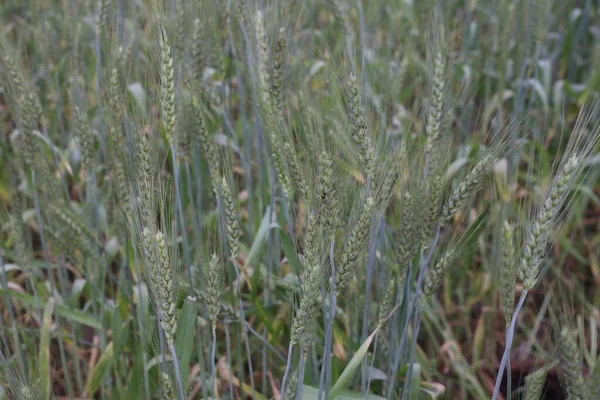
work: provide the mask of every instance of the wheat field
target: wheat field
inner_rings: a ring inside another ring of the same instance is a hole
[[[600,5],[590,0],[447,0],[3,0],[0,11],[0,399],[317,399],[526,399],[600,399]]]

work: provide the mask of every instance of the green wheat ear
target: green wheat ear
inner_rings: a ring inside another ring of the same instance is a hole
[[[525,289],[528,290],[535,286],[541,267],[542,262],[547,250],[549,237],[559,215],[561,209],[568,195],[568,191],[572,185],[580,163],[580,158],[576,155],[572,155],[566,162],[553,181],[552,188],[549,193],[544,204],[539,211],[532,228],[524,248],[524,252],[519,267],[519,278],[522,282]]]
[[[227,228],[227,236],[230,248],[230,252],[232,259],[236,259],[238,254],[239,246],[239,241],[241,230],[239,224],[238,215],[229,186],[225,177],[223,177],[221,184],[222,196]]]
[[[224,272],[217,255],[213,254],[210,259],[209,266],[208,283],[206,296],[207,308],[213,331],[215,330],[220,310],[220,302],[219,302],[221,291],[221,283]]]
[[[154,272],[159,275],[157,276],[159,285],[156,289],[157,301],[160,312],[160,320],[162,327],[165,332],[165,337],[169,346],[173,346],[175,336],[177,329],[175,287],[171,262],[169,252],[163,233],[159,230],[155,235],[155,245],[157,249],[158,257],[158,265]]]
[[[525,382],[525,393],[523,399],[526,400],[539,400],[542,394],[546,380],[548,370],[545,366],[527,375]]]
[[[425,283],[423,288],[423,292],[426,297],[429,297],[433,295],[442,282],[444,277],[458,256],[455,248],[450,248],[433,267],[428,269],[425,278]]]
[[[367,180],[372,178],[373,174],[375,153],[373,149],[361,103],[361,96],[359,91],[357,79],[355,75],[351,75],[350,79],[348,92],[349,102],[349,109],[351,128],[351,135],[357,146],[359,151],[359,157],[361,165],[365,172]]]
[[[168,41],[167,35],[165,30],[161,28],[159,37],[160,59],[161,63],[160,68],[160,86],[161,90],[160,101],[164,128],[168,142],[172,145],[175,131],[175,78],[174,61],[171,53],[171,47]]]
[[[356,264],[363,255],[367,244],[369,240],[370,233],[371,221],[375,212],[375,201],[373,197],[368,197],[363,205],[359,218],[352,230],[348,241],[345,245],[340,262],[336,266],[336,296],[347,287],[354,275]]]
[[[567,327],[563,327],[560,332],[559,341],[560,358],[563,363],[563,371],[566,389],[569,397],[569,399],[585,399],[585,384],[581,373],[582,363],[582,358],[577,345],[577,335],[576,331]]]
[[[308,337],[312,322],[318,313],[320,304],[320,293],[323,276],[319,259],[320,251],[318,241],[319,224],[315,213],[311,212],[309,215],[305,234],[303,239],[304,255],[303,259],[304,269],[301,276],[301,290],[302,294],[299,307],[294,316],[291,332],[291,343],[296,343],[303,339],[310,340],[313,338]]]
[[[166,400],[173,400],[177,399],[176,391],[173,385],[173,383],[171,377],[166,373],[162,372],[160,375],[160,381],[162,386],[164,398]]]
[[[512,228],[509,223],[505,221],[502,228],[501,237],[501,265],[500,286],[500,290],[502,302],[502,309],[505,316],[506,326],[509,327],[511,320],[514,310],[515,296],[515,287],[517,271],[517,263],[515,257],[514,241]]]

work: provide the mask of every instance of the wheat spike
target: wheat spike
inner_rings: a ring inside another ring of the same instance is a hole
[[[515,257],[514,241],[512,229],[509,223],[505,221],[502,228],[501,237],[501,265],[500,288],[502,303],[502,309],[505,316],[506,326],[510,325],[511,320],[514,310],[515,284],[517,272],[517,263]]]
[[[519,271],[519,278],[526,290],[532,289],[537,280],[543,259],[546,253],[550,234],[558,216],[561,208],[565,201],[576,171],[580,162],[579,158],[575,154],[569,158],[555,178],[551,189],[544,204],[539,211],[539,212],[524,248],[524,252],[520,262]]]
[[[161,27],[159,41],[161,66],[160,64],[160,79],[161,93],[160,97],[161,109],[165,133],[170,144],[172,144],[175,131],[175,80],[174,61],[171,54],[171,47],[168,41],[167,35],[165,30]]]
[[[375,202],[373,197],[368,197],[365,202],[358,220],[353,228],[348,241],[344,247],[341,259],[337,266],[336,277],[336,295],[338,295],[350,282],[354,274],[356,264],[358,260],[363,254],[370,235],[371,220],[375,211]]]

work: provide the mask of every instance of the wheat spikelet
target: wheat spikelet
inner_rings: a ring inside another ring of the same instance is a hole
[[[320,290],[322,281],[322,273],[319,260],[318,237],[318,223],[316,213],[309,213],[308,220],[303,242],[304,252],[304,256],[303,260],[304,268],[301,278],[301,287],[302,295],[299,307],[294,316],[291,332],[291,342],[296,343],[303,338],[307,339],[305,336],[309,330],[311,322],[315,317],[319,309]]]
[[[142,251],[147,270],[146,273],[151,285],[149,286],[153,289],[156,288],[160,288],[160,283],[159,274],[157,270],[159,264],[157,250],[155,245],[154,236],[150,228],[146,227],[142,231]]]
[[[192,50],[193,76],[195,87],[199,88],[202,87],[203,72],[207,64],[205,53],[202,45],[204,42],[204,32],[203,25],[200,19],[196,18],[194,21],[194,25],[192,38],[193,44]]]
[[[579,165],[581,159],[576,155],[572,155],[566,162],[553,181],[552,187],[543,206],[539,212],[524,248],[524,252],[519,265],[519,278],[526,290],[532,289],[537,280],[543,259],[546,253],[548,244],[549,236],[558,216],[562,206],[565,201]]]
[[[177,398],[176,391],[173,385],[171,378],[167,373],[161,372],[160,377],[160,379],[163,391],[163,395],[165,400],[176,400]]]
[[[357,222],[353,228],[348,241],[344,247],[341,259],[337,266],[336,277],[336,295],[338,295],[350,282],[354,274],[356,264],[358,260],[363,254],[370,235],[370,230],[371,220],[375,211],[375,201],[371,196],[366,199]]]
[[[581,374],[582,359],[577,344],[577,335],[575,331],[567,327],[563,327],[560,332],[559,345],[560,357],[563,363],[563,369],[565,384],[567,390],[568,398],[575,400],[582,400],[586,399],[585,394],[585,386],[583,378]]]
[[[318,161],[317,191],[319,204],[321,208],[321,217],[323,220],[324,231],[329,236],[330,240],[334,237],[339,223],[339,204],[336,197],[336,191],[333,179],[333,163],[328,153],[324,151],[319,158]]]
[[[427,242],[433,232],[434,228],[438,223],[441,203],[441,197],[444,179],[441,168],[436,168],[427,180],[425,184],[426,195],[425,202],[425,212],[422,225],[421,234],[423,242]]]
[[[307,199],[308,188],[307,188],[303,173],[299,162],[296,153],[289,142],[285,142],[283,145],[285,154],[287,154],[289,158],[289,164],[288,162],[290,177],[295,182],[300,199],[305,200]]]
[[[428,269],[425,278],[425,282],[423,288],[423,292],[426,297],[432,296],[434,294],[441,283],[444,277],[455,260],[457,255],[456,249],[452,248],[446,252],[434,266]]]
[[[172,269],[169,255],[169,251],[162,232],[158,231],[154,238],[157,249],[158,257],[158,264],[155,271],[158,275],[158,281],[160,286],[157,289],[157,300],[160,311],[160,319],[161,325],[165,333],[165,337],[169,346],[174,346],[174,339],[177,329],[175,294],[175,288]]]
[[[223,276],[223,270],[221,266],[217,255],[213,254],[210,259],[209,266],[208,283],[206,293],[207,308],[213,331],[215,330],[220,311],[220,302],[219,302],[221,290],[221,283]]]
[[[437,143],[440,137],[443,117],[445,82],[444,72],[445,70],[445,60],[442,52],[438,52],[435,57],[434,64],[433,85],[431,103],[427,118],[426,129],[427,141],[426,150],[427,154],[431,154],[437,146]]]
[[[171,53],[171,47],[168,41],[167,35],[165,30],[161,28],[159,40],[160,56],[161,63],[160,68],[160,79],[161,93],[160,98],[162,117],[166,135],[169,143],[173,143],[173,138],[175,131],[175,79],[174,62]]]
[[[117,123],[120,123],[122,118],[123,114],[125,108],[122,96],[122,88],[120,76],[117,67],[112,67],[110,73],[109,86],[108,90],[109,94],[109,99],[108,103],[113,117]],[[121,139],[120,135],[117,139]]]
[[[271,149],[271,156],[279,182],[280,183],[287,198],[289,199],[293,197],[292,187],[288,177],[286,157],[283,151],[282,139],[278,136],[279,132],[277,122],[274,115],[273,104],[269,89],[268,62],[268,51],[266,33],[262,11],[257,10],[255,19],[256,29],[256,43],[258,62],[258,74],[259,96],[261,102],[265,120],[265,128],[269,141]]]
[[[94,139],[90,130],[87,118],[84,112],[77,106],[75,106],[74,111],[76,135],[80,144],[81,148],[82,162],[86,170],[86,174],[93,174],[93,161]]]
[[[140,191],[139,195],[142,200],[143,207],[147,207],[145,200],[149,200],[154,198],[154,192],[153,183],[154,173],[152,156],[153,152],[148,136],[140,132],[139,139],[138,160],[139,164],[137,169],[139,174],[138,183],[140,187]],[[150,222],[147,218],[145,222]]]
[[[494,160],[490,154],[486,154],[475,166],[459,184],[452,193],[444,205],[439,221],[440,225],[442,226],[448,223],[452,217],[460,208],[466,199],[480,183],[484,176],[494,164]]]
[[[596,357],[593,368],[589,374],[587,380],[587,395],[590,400],[594,399],[598,399],[600,396],[600,358]]]
[[[417,249],[419,242],[417,238],[418,236],[418,229],[415,223],[415,201],[409,192],[406,192],[403,197],[402,210],[402,217],[398,240],[398,253],[397,258],[398,278],[403,278],[408,266],[408,264],[413,257]]]
[[[540,400],[546,379],[547,373],[547,368],[543,367],[529,374],[525,379],[525,393],[523,399],[526,400]]]
[[[261,99],[266,105],[271,106],[270,96],[270,92],[268,88],[269,77],[268,76],[268,48],[263,13],[259,10],[257,10],[255,18],[256,47],[258,60],[258,67],[259,71],[258,74]]]
[[[380,306],[378,321],[378,325],[382,325],[391,309],[396,299],[397,287],[397,279],[394,273],[393,275],[389,280],[383,299]]]
[[[102,28],[109,28],[109,0],[98,0],[97,4],[96,21],[96,28],[99,34],[102,30]]]
[[[285,60],[286,46],[285,28],[280,29],[274,56],[274,62],[272,74],[271,94],[274,100],[276,112],[283,112],[284,107],[283,106],[283,73]]]
[[[92,254],[96,253],[98,248],[102,247],[93,231],[74,214],[60,207],[50,203],[49,207],[51,214],[63,223],[73,234],[77,241],[81,246],[83,248],[87,250]],[[92,247],[90,243],[95,244],[96,248]]]
[[[240,226],[239,227],[238,215],[231,193],[229,186],[225,177],[223,177],[221,184],[223,203],[227,228],[227,236],[230,248],[231,257],[235,260],[237,256],[239,248]]]
[[[194,96],[192,99],[192,106],[194,111],[194,115],[198,132],[198,136],[206,159],[213,182],[219,182],[220,178],[220,164],[213,144],[213,140],[208,131],[206,125],[204,112],[202,106],[198,97]],[[216,186],[214,186],[213,189],[215,193],[217,193]]]
[[[20,106],[20,110],[21,114],[20,119],[22,128],[21,149],[23,159],[28,167],[33,166],[35,162],[36,148],[36,143],[34,137],[34,131],[36,127],[35,116],[37,113],[31,94],[24,93],[19,96],[18,102]]]
[[[349,85],[349,89],[348,93],[349,99],[349,110],[351,126],[351,135],[357,146],[359,151],[359,158],[367,178],[372,178],[374,163],[374,149],[372,148],[371,141],[367,127],[364,114],[362,109],[360,92],[359,92],[357,80],[355,75],[351,75]]]
[[[517,276],[517,265],[515,257],[515,252],[513,234],[512,229],[508,221],[505,221],[502,228],[500,245],[501,247],[501,265],[500,286],[500,290],[502,302],[502,309],[505,316],[506,326],[510,325],[511,320],[514,309],[516,274]]]

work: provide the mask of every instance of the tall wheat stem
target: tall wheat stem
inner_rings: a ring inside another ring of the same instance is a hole
[[[330,386],[331,386],[331,355],[332,339],[333,321],[335,317],[337,305],[335,292],[336,290],[336,279],[334,259],[334,253],[335,241],[332,239],[330,247],[330,264],[331,272],[330,295],[329,301],[330,305],[329,314],[327,320],[324,351],[320,379],[318,395],[318,400],[322,400],[322,396],[324,393],[326,399],[328,398]]]
[[[497,400],[499,393],[502,380],[505,368],[507,364],[511,349],[514,336],[515,329],[518,316],[524,304],[528,291],[524,289],[511,319],[511,323],[506,333],[506,341],[505,348],[502,359],[500,364],[492,398],[492,400]]]
[[[420,314],[417,309],[417,306],[427,269],[437,245],[439,238],[440,227],[438,226],[432,243],[426,258],[422,249],[419,266],[419,274],[417,278],[417,283],[414,296],[412,300],[409,304],[406,320],[399,345],[396,350],[392,376],[396,376],[398,370],[401,357],[401,353],[405,345],[408,338],[408,329],[410,324],[410,320],[414,312],[416,318]],[[392,379],[388,388],[388,393],[387,398],[390,400],[395,389],[396,379]],[[413,336],[418,336],[418,327],[413,326]],[[410,374],[411,369],[409,366],[408,374]]]

